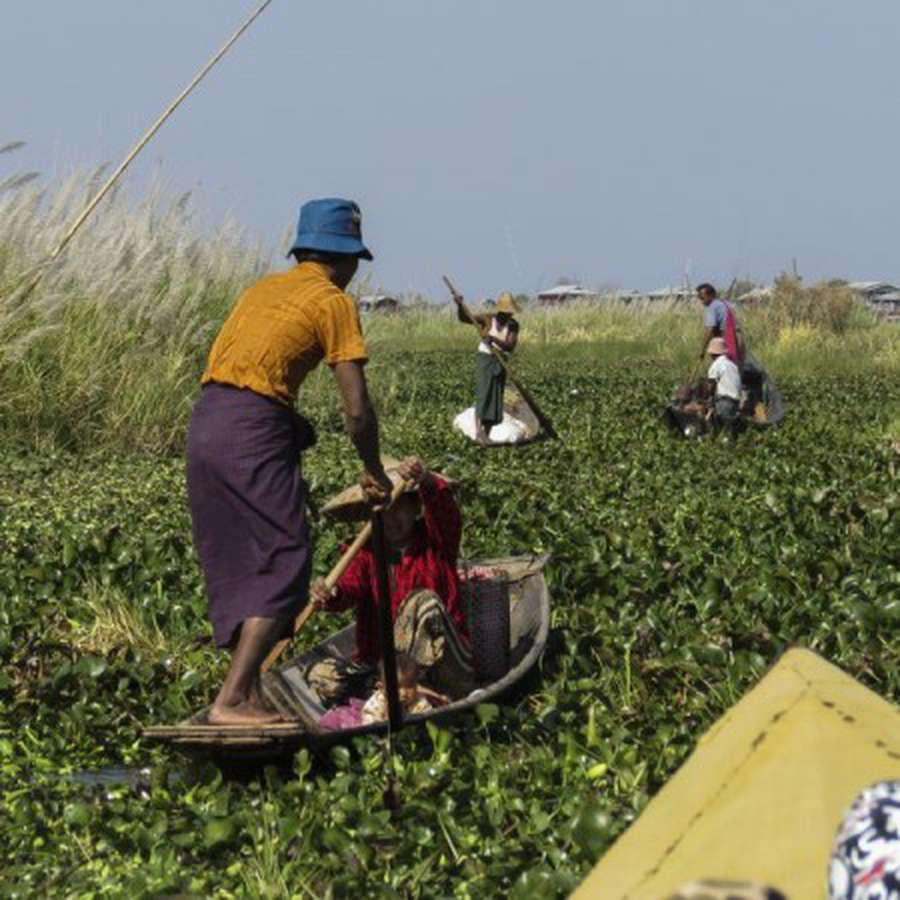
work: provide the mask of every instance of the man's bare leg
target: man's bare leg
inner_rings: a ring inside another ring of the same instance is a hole
[[[489,446],[490,442],[484,427],[482,420],[476,417],[476,440],[479,445],[483,447]]]
[[[232,652],[231,663],[223,685],[208,714],[209,724],[232,725],[263,725],[284,721],[282,716],[264,705],[260,689],[261,665],[270,649],[283,633],[284,622],[277,619],[255,617],[244,620],[237,645]]]

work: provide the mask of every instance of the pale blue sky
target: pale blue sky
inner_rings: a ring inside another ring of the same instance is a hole
[[[893,0],[434,0],[276,1],[151,144],[132,177],[138,182],[161,160],[173,188],[197,187],[199,205],[217,219],[229,211],[254,235],[273,245],[294,220],[300,200],[318,195],[346,195],[361,203],[375,282],[396,291],[416,289],[442,299],[440,273],[449,272],[473,297],[506,289],[532,291],[568,274],[585,282],[648,289],[679,281],[687,264],[694,282],[742,275],[766,281],[796,258],[805,277],[897,278],[900,195],[897,171],[900,119],[896,113],[900,3]],[[256,3],[252,0],[29,0],[5,4],[0,42],[1,144],[14,138],[29,141],[26,150],[0,158],[0,170],[36,168],[48,175],[74,165],[117,160]]]

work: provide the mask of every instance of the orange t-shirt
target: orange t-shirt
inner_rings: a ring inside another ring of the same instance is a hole
[[[322,359],[330,365],[347,361],[367,361],[367,355],[354,299],[330,282],[322,265],[305,261],[288,272],[267,276],[246,290],[240,297],[213,344],[202,379],[203,384],[211,381],[243,388],[293,405],[300,384]]]

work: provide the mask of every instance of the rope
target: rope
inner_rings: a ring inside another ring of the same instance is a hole
[[[142,137],[77,218],[47,258],[38,268],[38,272],[28,286],[19,295],[20,302],[31,293],[40,281],[47,267],[59,256],[103,198],[119,179],[140,152],[149,142],[166,121],[201,82],[209,72],[225,55],[243,34],[274,0],[264,0],[219,50],[199,71],[191,81],[165,110]]]

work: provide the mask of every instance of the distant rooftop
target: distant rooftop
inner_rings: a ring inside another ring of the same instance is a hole
[[[860,293],[871,294],[878,294],[890,292],[894,292],[900,290],[896,285],[883,281],[860,281],[847,284],[849,288]]]
[[[694,294],[694,289],[683,286],[667,286],[651,291],[647,292],[646,296],[652,299],[656,299],[676,297],[681,298],[693,298]]]
[[[592,290],[587,289],[577,284],[561,284],[549,289],[543,290],[538,293],[538,298],[552,298],[597,296],[597,292]]]

